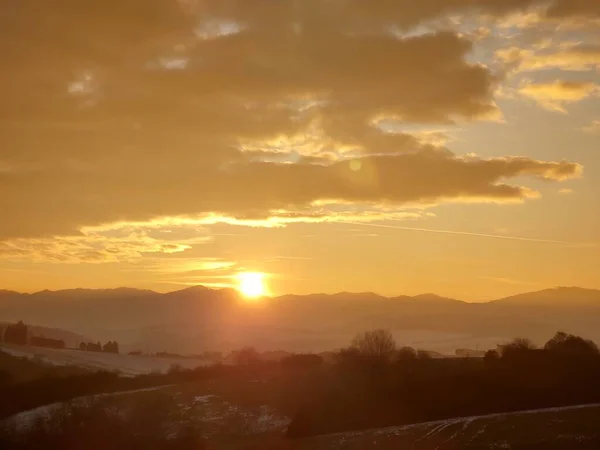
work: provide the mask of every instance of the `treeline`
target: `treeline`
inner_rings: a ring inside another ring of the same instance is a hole
[[[80,351],[99,352],[113,353],[118,354],[119,352],[119,344],[115,341],[109,341],[102,345],[99,341],[95,343],[91,342],[87,343],[83,342],[79,344],[78,348]]]
[[[47,338],[43,336],[32,336],[27,325],[22,322],[24,321],[20,321],[15,324],[7,326],[2,334],[0,332],[0,341],[10,344],[26,346],[31,346],[60,349],[65,349],[66,347],[64,340],[58,339]],[[103,345],[99,342],[83,342],[78,345],[77,349],[83,351],[103,352],[112,353],[119,353],[119,346],[117,341],[108,341]]]
[[[600,353],[596,344],[580,337],[560,332],[539,349],[526,339],[517,339],[508,344],[487,352],[483,358],[456,358],[434,359],[411,348],[397,348],[391,334],[383,329],[358,335],[349,348],[339,351],[332,369],[324,372],[301,395],[308,399],[296,412],[288,430],[288,437],[301,437],[336,432],[416,423],[458,417],[600,402]]]
[[[28,326],[21,321],[6,327],[3,333],[0,333],[0,341],[10,344],[19,345],[27,345],[52,348],[63,349],[65,348],[65,344],[64,340],[47,338],[43,336],[33,336],[30,334]]]

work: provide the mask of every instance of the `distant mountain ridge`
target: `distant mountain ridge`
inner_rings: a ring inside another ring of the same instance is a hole
[[[387,328],[393,331],[398,342],[404,345],[418,345],[432,350],[447,351],[457,348],[493,347],[498,343],[517,336],[525,336],[541,342],[560,329],[600,341],[600,290],[563,287],[522,294],[483,303],[470,303],[433,294],[385,297],[371,292],[299,295],[290,294],[264,299],[259,302],[248,302],[234,289],[228,288],[216,290],[201,286],[192,287],[166,293],[130,288],[104,289],[73,289],[57,291],[42,291],[30,294],[0,291],[0,322],[20,321],[68,330],[102,341],[116,339],[126,348],[154,351],[195,352],[203,350],[224,350],[252,345],[264,350],[317,351],[330,350],[347,344],[356,332],[376,328]]]
[[[70,296],[86,294],[92,294],[96,296],[108,296],[116,294],[139,296],[150,295],[170,295],[186,293],[211,292],[237,292],[232,288],[213,289],[202,285],[195,285],[183,289],[165,292],[161,293],[153,290],[125,287],[96,289],[90,288],[77,288],[58,290],[44,290],[31,293],[23,293],[16,291],[0,289],[0,296],[18,295],[27,296],[37,296],[61,294]],[[574,295],[579,296],[584,295],[589,298],[600,301],[600,289],[585,288],[574,286],[557,286],[557,287],[523,293],[503,298],[476,303],[490,303],[504,301],[549,299],[570,299]],[[383,296],[374,292],[352,292],[342,291],[334,293],[292,294],[285,294],[271,298],[280,298],[289,297],[302,298],[314,296],[323,297],[340,297],[345,299],[356,298],[377,297],[383,299],[399,299],[432,300],[466,303],[475,303],[442,296],[434,293],[426,293],[414,295]]]

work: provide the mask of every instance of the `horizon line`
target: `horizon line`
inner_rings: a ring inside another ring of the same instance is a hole
[[[523,291],[519,293],[492,299],[479,301],[471,301],[440,295],[433,292],[425,292],[413,295],[404,294],[392,295],[384,295],[371,291],[355,292],[351,291],[323,292],[317,292],[305,294],[291,293],[286,293],[275,295],[266,295],[261,298],[268,299],[275,299],[287,296],[307,297],[314,296],[334,296],[343,294],[350,295],[371,295],[390,300],[397,299],[403,297],[414,299],[417,297],[432,296],[447,300],[464,303],[489,303],[517,296],[548,291],[563,289],[575,289],[600,292],[600,288],[590,288],[578,286],[567,286],[555,285],[557,286],[531,291]],[[58,293],[68,291],[106,291],[129,290],[159,295],[166,295],[185,291],[190,289],[199,288],[214,292],[218,292],[229,290],[239,293],[237,289],[233,287],[213,288],[199,284],[185,288],[169,291],[161,292],[149,289],[121,286],[113,288],[83,288],[85,287],[58,289],[56,290],[47,289],[31,292],[23,292],[7,289],[0,289],[0,293],[12,293],[20,295],[34,295],[46,292],[51,293]]]

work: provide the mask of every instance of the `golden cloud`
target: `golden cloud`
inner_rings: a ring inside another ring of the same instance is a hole
[[[134,261],[141,258],[145,254],[168,254],[179,253],[191,248],[191,244],[196,244],[206,242],[208,238],[198,238],[192,241],[188,240],[163,240],[151,237],[142,232],[139,232],[120,237],[102,235],[97,233],[88,233],[78,236],[69,236],[48,238],[16,239],[0,242],[0,259],[15,261],[22,260],[36,262],[69,263],[100,263],[130,261]]]
[[[525,96],[531,98],[547,109],[560,112],[567,112],[564,108],[565,104],[578,102],[588,97],[598,94],[600,91],[600,86],[592,82],[578,82],[558,80],[550,83],[530,83],[523,86],[518,91]]]
[[[482,12],[498,16],[526,9],[539,3],[533,0],[454,0],[400,1],[378,0],[291,1],[285,0],[116,0],[104,2],[9,0],[8,12],[0,17],[0,52],[4,57],[0,80],[0,131],[3,143],[0,153],[0,240],[73,235],[97,226],[197,216],[207,221],[262,225],[389,217],[376,209],[390,204],[403,218],[409,206],[461,201],[516,202],[535,195],[529,188],[510,184],[510,178],[527,176],[559,181],[580,175],[581,167],[575,163],[516,157],[488,159],[459,157],[443,146],[443,141],[384,129],[377,122],[386,117],[403,124],[451,124],[458,120],[481,120],[498,112],[493,97],[500,79],[488,67],[469,61],[474,45],[457,30],[403,36],[389,28],[409,29],[427,20],[457,12]],[[331,201],[356,206],[355,210],[318,209]],[[141,248],[169,249],[153,242],[142,242]],[[357,213],[365,205],[372,211]]]
[[[600,67],[600,46],[579,43],[551,51],[537,52],[517,47],[513,47],[497,51],[497,57],[514,70],[521,72],[552,69],[559,69],[571,71],[582,71],[591,70],[596,67]]]

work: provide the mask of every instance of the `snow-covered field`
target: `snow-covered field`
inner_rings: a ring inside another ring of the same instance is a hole
[[[152,373],[164,373],[175,365],[190,369],[207,365],[206,361],[190,358],[177,358],[129,355],[125,354],[116,354],[96,352],[89,352],[67,349],[56,349],[37,347],[0,346],[0,350],[14,356],[32,358],[36,358],[51,365],[69,365],[98,370],[117,371],[126,376],[131,376]]]
[[[525,437],[532,442],[543,442],[547,440],[565,440],[565,448],[574,448],[567,442],[580,442],[597,437],[596,432],[600,433],[598,426],[600,422],[600,403],[574,406],[522,411],[518,412],[455,418],[409,425],[342,433],[320,436],[307,440],[302,447],[308,450],[323,450],[327,449],[354,450],[371,449],[422,448],[444,450],[468,449],[471,444],[476,448],[509,449]]]
[[[66,405],[68,403],[62,402],[58,402],[45,405],[15,414],[6,419],[6,423],[13,426],[19,430],[23,430],[33,425],[36,421],[46,419]],[[154,391],[171,387],[173,385],[164,385],[155,387],[140,389],[110,393],[98,394],[80,397],[71,400],[70,404],[77,405],[82,405],[107,397],[114,397],[143,392]]]
[[[151,393],[151,391],[162,391],[175,402],[178,413],[171,419],[175,421],[166,425],[177,425],[177,420],[184,423],[190,421],[201,424],[202,433],[206,439],[216,440],[234,438],[245,439],[254,436],[263,436],[267,434],[278,436],[282,436],[290,422],[289,418],[279,413],[269,406],[265,405],[254,407],[243,407],[226,400],[216,394],[195,395],[183,394],[177,386],[172,385],[158,387],[80,397],[72,400],[67,403],[59,402],[39,407],[16,414],[6,419],[3,423],[11,429],[24,432],[39,420],[45,421],[50,420],[54,414],[60,414],[66,406],[85,407],[92,406],[104,399],[111,400],[104,407],[111,408],[117,405],[126,403],[128,396],[141,393]]]
[[[186,414],[198,418],[203,424],[204,433],[206,437],[223,436],[247,436],[268,433],[276,433],[283,434],[290,422],[289,418],[280,414],[268,405],[263,405],[256,407],[242,407],[232,403],[216,395],[208,395],[196,396],[180,405]]]

